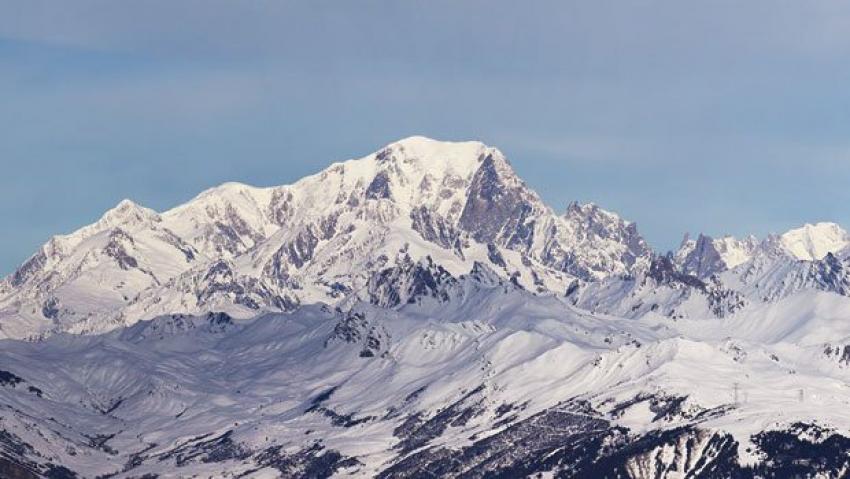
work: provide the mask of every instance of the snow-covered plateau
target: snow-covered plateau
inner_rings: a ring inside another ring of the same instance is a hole
[[[850,473],[850,234],[834,223],[811,224],[766,238],[686,237],[677,252],[654,253],[633,224],[595,205],[572,203],[559,213],[548,206],[517,176],[502,152],[477,142],[452,143],[412,136],[365,157],[341,162],[290,185],[262,189],[232,182],[206,191],[186,203],[161,214],[125,199],[92,225],[53,238],[0,284],[0,478],[551,477],[688,478],[847,477]]]

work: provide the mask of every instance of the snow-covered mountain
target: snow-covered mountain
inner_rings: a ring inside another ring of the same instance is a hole
[[[574,305],[597,312],[635,318],[650,314],[656,314],[672,318],[726,317],[751,306],[774,302],[803,291],[816,290],[830,292],[845,296],[850,295],[850,260],[848,256],[848,234],[835,223],[820,223],[791,230],[781,235],[771,235],[760,241],[753,236],[742,239],[727,236],[717,240],[701,233],[695,241],[686,236],[678,250],[665,256],[655,256],[648,269],[636,269],[631,275],[623,276],[614,275],[572,288],[569,295]]]
[[[593,204],[572,203],[559,214],[523,182],[498,150],[476,142],[450,143],[413,136],[365,157],[341,162],[290,185],[262,188],[228,182],[162,214],[124,200],[93,224],[52,239],[0,284],[0,347],[0,477],[135,477],[628,477],[632,478],[733,477],[846,477],[850,470],[850,320],[850,235],[833,223],[819,223],[764,238],[685,238],[678,252],[653,253],[633,224]]]
[[[808,223],[802,227],[788,231],[780,236],[778,240],[784,250],[797,259],[810,261],[823,259],[829,253],[837,254],[846,249],[850,244],[850,235],[838,225],[834,223],[821,222],[813,225]]]
[[[338,163],[317,174],[286,186],[263,188],[231,183],[206,191],[185,204],[160,214],[125,200],[95,223],[66,236],[55,237],[5,281],[0,294],[0,336],[19,338],[65,331],[77,333],[104,331],[162,314],[226,311],[239,317],[254,317],[260,310],[288,311],[300,304],[336,303],[351,296],[364,297],[375,273],[428,258],[455,276],[469,272],[476,261],[487,264],[531,291],[561,293],[576,279],[593,280],[616,274],[626,274],[649,263],[652,252],[633,224],[593,205],[570,205],[564,214],[556,214],[517,176],[501,152],[477,142],[451,143],[415,137],[396,142],[367,157]]]
[[[702,278],[733,268],[750,260],[759,245],[759,241],[753,235],[741,240],[728,236],[716,239],[700,234],[696,240],[691,240],[687,234],[675,256],[675,261],[682,272]]]
[[[850,245],[850,235],[837,224],[821,222],[813,225],[808,224],[779,235],[772,235],[761,242],[753,235],[740,240],[729,235],[716,239],[700,234],[696,240],[691,240],[687,234],[675,256],[675,261],[682,271],[702,278],[734,268],[750,261],[759,253],[769,252],[776,255],[783,255],[796,260],[811,261],[823,260],[829,253],[842,256]]]

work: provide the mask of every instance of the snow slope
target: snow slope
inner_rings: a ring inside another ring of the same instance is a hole
[[[798,442],[804,433],[823,435],[804,443],[814,448],[828,436],[835,442],[850,433],[847,362],[828,352],[850,341],[850,323],[841,320],[850,300],[830,293],[804,293],[743,317],[672,322],[658,315],[632,321],[585,313],[554,297],[536,297],[512,284],[463,277],[459,285],[460,295],[447,305],[430,298],[395,310],[359,303],[346,313],[317,305],[238,322],[223,313],[198,317],[166,316],[101,335],[78,336],[56,335],[40,343],[3,340],[0,352],[4,371],[20,380],[0,387],[4,435],[0,448],[22,468],[43,472],[60,466],[83,475],[186,477],[277,477],[308,476],[403,477],[446,466],[445,475],[556,472],[623,471],[623,477],[677,477],[675,473],[731,470],[742,476],[771,470],[764,457],[774,454],[775,440]],[[822,470],[838,478],[833,460],[847,466],[847,456],[841,453],[821,459]],[[558,432],[540,435],[541,420]],[[676,460],[673,449],[693,460]],[[610,446],[596,449],[597,438]],[[563,449],[574,442],[581,450]],[[561,461],[548,461],[556,451]]]

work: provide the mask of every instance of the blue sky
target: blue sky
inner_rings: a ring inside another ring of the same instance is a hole
[[[57,2],[0,0],[0,265],[0,272],[9,273],[52,234],[67,232],[92,221],[124,197],[161,211],[186,200],[205,188],[230,180],[260,185],[286,184],[333,161],[365,155],[392,141],[415,133],[450,140],[478,139],[504,150],[522,177],[559,211],[572,199],[595,202],[632,220],[658,250],[675,248],[685,231],[713,234],[762,234],[824,219],[850,224],[850,3],[828,1],[659,1],[515,2],[485,1],[371,2],[93,1]]]

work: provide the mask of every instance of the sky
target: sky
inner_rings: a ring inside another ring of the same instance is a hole
[[[642,234],[660,252],[676,247],[685,232],[761,236],[810,222],[833,221],[850,227],[850,3],[829,1],[511,1],[204,1],[148,0],[143,2],[0,0],[0,274],[10,273],[53,234],[66,233],[91,222],[125,197],[161,212],[191,198],[204,189],[230,180],[265,186],[290,183],[335,161],[363,156],[405,136],[423,135],[445,140],[480,140],[505,152],[518,174],[555,209],[562,212],[570,201],[594,202],[637,223]]]

